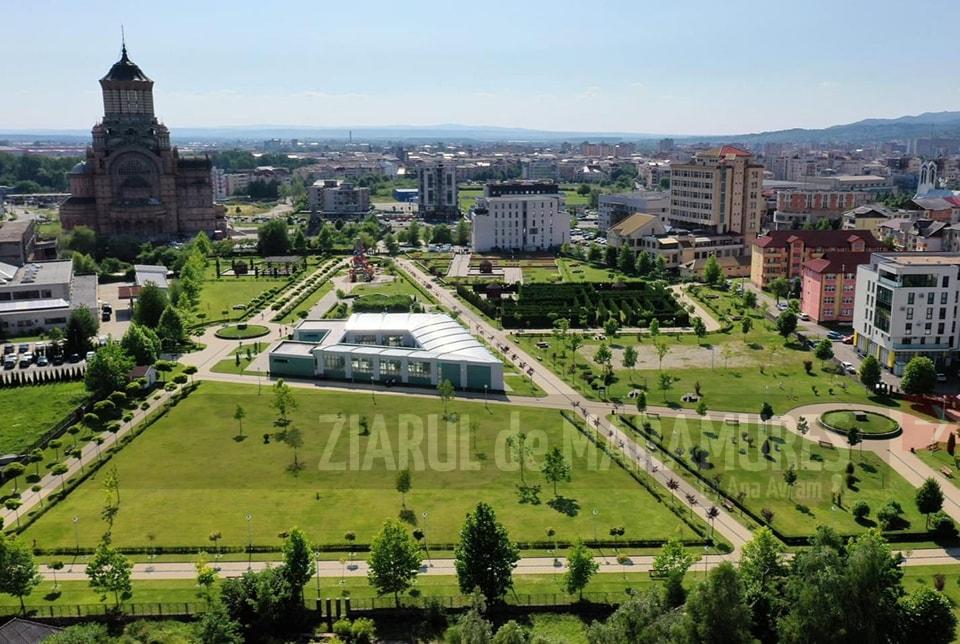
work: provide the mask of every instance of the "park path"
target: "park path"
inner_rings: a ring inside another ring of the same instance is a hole
[[[684,284],[676,284],[669,287],[679,302],[684,306],[688,308],[692,306],[694,310],[694,314],[702,320],[708,333],[719,331],[722,325],[698,302],[688,295],[684,289]]]
[[[534,370],[530,375],[535,383],[545,391],[552,404],[565,400],[568,408],[580,413],[589,427],[593,427],[598,434],[602,434],[613,448],[618,450],[638,467],[643,466],[649,474],[663,486],[665,491],[688,505],[693,513],[712,526],[730,542],[736,553],[752,536],[751,532],[736,519],[733,514],[713,505],[712,501],[695,488],[678,477],[673,476],[669,469],[650,451],[636,443],[631,436],[606,420],[606,413],[590,411],[594,405],[554,373],[545,368],[532,368],[538,363],[514,343],[508,333],[495,328],[480,316],[464,306],[455,296],[445,289],[431,288],[431,278],[412,262],[404,258],[398,258],[398,263],[408,274],[430,290],[444,305],[458,312],[468,327],[497,347],[507,347],[511,360]],[[713,507],[718,514],[712,521],[706,513]],[[668,481],[679,481],[679,486],[673,489],[667,486]],[[536,399],[527,404],[537,405],[541,402]]]

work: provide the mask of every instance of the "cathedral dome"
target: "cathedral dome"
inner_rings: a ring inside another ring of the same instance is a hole
[[[113,65],[106,76],[100,80],[109,81],[151,81],[140,68],[128,58],[127,52],[125,46],[123,46],[121,59]]]
[[[85,161],[81,161],[74,165],[69,172],[69,174],[75,175],[90,174],[90,168]]]

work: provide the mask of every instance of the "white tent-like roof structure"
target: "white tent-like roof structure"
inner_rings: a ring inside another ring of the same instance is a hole
[[[437,357],[486,363],[496,363],[500,362],[489,350],[456,321],[447,315],[435,313],[361,313],[350,316],[345,323],[344,329],[347,334],[374,334],[397,335],[406,333],[410,335],[420,351],[427,352]],[[396,349],[404,352],[403,348]]]

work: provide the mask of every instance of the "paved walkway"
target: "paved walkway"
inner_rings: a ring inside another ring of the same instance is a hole
[[[670,286],[670,289],[681,304],[686,307],[693,306],[695,315],[703,320],[707,332],[710,333],[718,331],[722,328],[721,324],[705,309],[685,292],[683,283]]]

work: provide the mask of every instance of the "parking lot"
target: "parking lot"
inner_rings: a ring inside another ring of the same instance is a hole
[[[86,355],[75,354],[71,355],[65,354],[52,344],[48,342],[26,342],[17,344],[5,343],[2,347],[2,373],[6,376],[13,372],[29,377],[33,376],[33,372],[42,372],[46,375],[52,376],[61,371],[71,371],[79,368],[83,369],[86,365]]]

